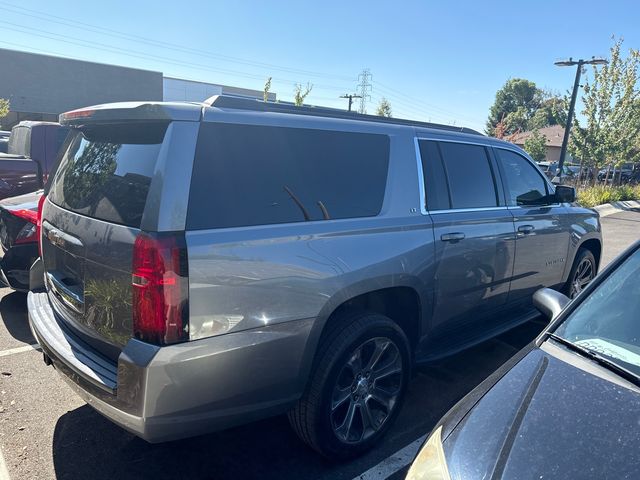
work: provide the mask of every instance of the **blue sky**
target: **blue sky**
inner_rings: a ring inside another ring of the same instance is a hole
[[[468,1],[338,1],[306,2],[190,1],[154,2],[146,0],[72,1],[0,0],[0,47],[163,71],[168,76],[261,89],[267,76],[274,76],[272,89],[281,99],[292,100],[294,84],[310,82],[315,86],[306,103],[342,107],[347,103],[336,96],[356,90],[358,73],[368,67],[373,75],[373,89],[369,112],[373,112],[381,96],[390,100],[395,116],[482,128],[497,89],[509,78],[522,77],[534,81],[538,86],[564,93],[572,85],[575,69],[553,67],[554,60],[607,55],[613,35],[625,37],[625,48],[640,48],[640,1],[546,1],[529,2],[499,1],[488,2]]]

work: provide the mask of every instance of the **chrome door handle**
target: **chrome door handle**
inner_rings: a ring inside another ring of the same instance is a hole
[[[453,232],[455,233],[442,234],[441,236],[441,240],[447,242],[456,242],[464,239],[465,238],[465,234],[460,232]]]
[[[518,227],[518,232],[522,233],[525,235],[527,235],[534,231],[535,227],[532,225],[522,225]]]

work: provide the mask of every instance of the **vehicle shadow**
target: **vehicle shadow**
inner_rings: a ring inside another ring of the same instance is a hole
[[[283,416],[273,418],[230,430],[184,440],[155,445],[149,444],[114,425],[86,405],[62,416],[56,425],[53,442],[53,459],[56,478],[73,479],[151,479],[178,478],[201,479],[302,478],[317,478],[331,470],[332,466],[300,443]]]
[[[536,336],[545,325],[541,322],[530,322],[506,334],[439,362],[418,368],[405,403],[395,425],[378,447],[364,456],[350,462],[335,464],[325,460],[300,442],[289,426],[286,417],[280,416],[225,431],[170,443],[151,445],[116,426],[89,407],[84,406],[63,415],[56,424],[53,441],[53,460],[56,478],[67,479],[162,479],[166,478],[213,479],[352,479],[421,436],[429,433],[437,421],[460,399]]]
[[[31,344],[36,342],[30,331],[26,306],[26,294],[21,292],[12,292],[2,297],[0,301],[0,314],[7,330],[12,337],[17,340],[24,343]]]

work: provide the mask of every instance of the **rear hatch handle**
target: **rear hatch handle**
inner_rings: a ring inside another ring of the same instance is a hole
[[[66,285],[63,280],[58,277],[55,272],[47,272],[45,277],[50,291],[65,304],[79,314],[84,314],[84,302],[83,295],[74,290],[73,286]]]

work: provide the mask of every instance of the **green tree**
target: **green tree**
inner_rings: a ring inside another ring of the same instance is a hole
[[[265,83],[263,93],[263,98],[264,102],[268,102],[272,81],[272,77],[268,77],[268,78]]]
[[[507,137],[519,132],[534,130],[557,124],[566,125],[567,98],[565,98],[551,92],[539,89],[534,82],[524,79],[510,79],[505,84],[496,94],[495,102],[491,108],[485,131],[488,135]]]
[[[529,121],[531,114],[526,108],[521,106],[517,108],[514,112],[507,114],[504,119],[504,126],[506,134],[513,134],[529,130]]]
[[[538,130],[535,130],[532,135],[528,137],[525,141],[523,146],[525,151],[531,156],[534,161],[539,162],[546,160],[546,151],[547,137],[539,132]]]
[[[294,90],[294,102],[296,106],[302,106],[306,98],[312,90],[313,85],[308,82],[303,92],[303,86],[296,83]]]
[[[525,79],[516,78],[514,79],[509,79],[502,88],[497,91],[494,103],[490,109],[489,117],[486,126],[486,133],[490,135],[494,135],[496,126],[502,121],[506,129],[505,134],[513,134],[516,128],[526,129],[526,123],[533,113],[539,106],[541,102],[541,91],[536,87],[535,83]]]
[[[582,112],[583,119],[575,117],[574,122],[576,128],[572,129],[572,139],[569,148],[572,155],[581,158],[586,166],[600,168],[608,164],[618,167],[623,163],[635,161],[640,155],[637,148],[640,131],[640,90],[638,90],[640,58],[639,50],[630,49],[626,58],[621,53],[623,40],[618,38],[610,49],[609,64],[598,68],[594,65],[590,75],[586,76],[583,82],[582,102],[584,107]]]
[[[376,115],[384,117],[392,117],[392,110],[390,102],[384,97],[380,100],[380,102],[376,110]]]
[[[0,98],[0,118],[4,117],[9,113],[10,109],[10,104],[9,100],[2,98]]]
[[[544,92],[542,101],[540,105],[535,111],[529,120],[527,126],[527,130],[535,130],[549,126],[556,125],[566,126],[568,106],[568,102],[566,97],[561,97],[548,92]]]

